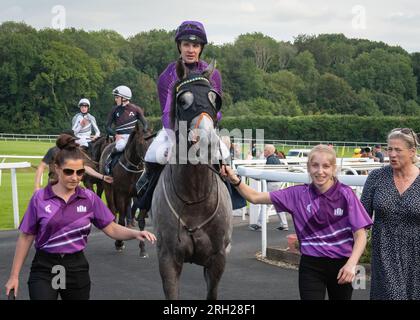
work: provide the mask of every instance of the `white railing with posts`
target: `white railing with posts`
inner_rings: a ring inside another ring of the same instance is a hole
[[[29,134],[22,134],[4,133],[0,133],[0,140],[13,141],[44,141],[53,142],[57,140],[58,135],[49,135]]]
[[[17,180],[16,173],[16,169],[23,168],[27,168],[31,167],[31,163],[27,162],[22,162],[18,163],[0,163],[0,171],[6,169],[10,169],[11,171],[12,196],[13,205],[14,227],[15,228],[17,229],[19,225],[19,214],[18,195]]]
[[[264,168],[255,168],[247,166],[237,166],[237,172],[243,179],[247,177],[258,181],[257,191],[267,192],[267,180],[272,181],[288,183],[309,183],[309,177],[308,173],[301,173],[281,171],[273,171],[272,167],[268,170]],[[266,257],[267,243],[267,205],[260,205],[260,214],[262,214],[261,237],[261,252],[263,257]],[[364,186],[367,176],[365,175],[338,175],[338,179],[344,184],[355,187],[361,192],[361,188]]]
[[[264,144],[268,143],[276,145],[292,146],[296,147],[301,146],[314,146],[321,143],[327,144],[328,143],[332,143],[336,147],[358,147],[371,146],[376,144],[387,145],[383,142],[376,142],[354,141],[349,141],[313,140],[306,141],[298,140],[272,139],[265,138],[264,140],[254,139],[245,139],[247,138],[238,139],[232,138],[232,142],[239,142],[243,144],[248,144],[254,142],[258,144]],[[26,134],[4,133],[0,133],[0,140],[8,140],[39,141],[48,141],[52,142],[57,139],[58,135],[34,134]]]

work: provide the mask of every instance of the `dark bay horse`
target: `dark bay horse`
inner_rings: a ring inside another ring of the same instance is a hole
[[[135,128],[130,135],[126,146],[118,162],[112,170],[113,180],[113,184],[104,184],[104,188],[108,207],[116,216],[118,212],[118,224],[125,226],[125,219],[127,215],[131,213],[131,199],[136,196],[136,189],[135,184],[142,173],[144,169],[144,156],[151,141],[146,139],[143,130],[137,121]],[[100,163],[100,167],[101,173],[104,173],[104,163],[114,147],[115,143],[112,143],[106,147],[101,156]],[[125,247],[123,241],[117,240],[114,245],[118,251],[122,251]],[[140,242],[140,257],[146,257],[144,242]],[[139,225],[140,229],[143,230],[145,225]]]
[[[101,155],[107,145],[109,145],[113,141],[111,137],[107,136],[99,136],[96,140],[91,142],[91,145],[87,152],[88,157],[91,161],[89,162],[93,165],[93,169],[98,172],[100,171],[99,167],[99,163]],[[85,175],[82,180],[86,188],[90,189],[90,190],[94,191],[94,185],[96,185],[96,194],[101,198],[104,188],[104,182],[97,178],[87,175]]]
[[[232,230],[232,206],[230,196],[226,187],[217,172],[208,161],[197,162],[188,160],[186,164],[182,164],[181,158],[186,155],[178,154],[177,164],[168,164],[162,172],[154,193],[150,214],[152,218],[157,238],[157,249],[160,274],[162,279],[164,294],[167,299],[179,299],[179,282],[184,262],[194,263],[204,267],[204,275],[207,285],[207,299],[217,299],[217,291],[219,282],[224,271],[227,253],[230,247]],[[175,85],[172,112],[172,119],[175,127],[179,127],[181,121],[186,121],[188,130],[186,134],[177,133],[177,142],[176,149],[179,149],[180,141],[188,136],[193,137],[188,144],[188,153],[198,155],[204,160],[214,160],[217,155],[218,146],[210,144],[199,150],[198,144],[206,140],[214,140],[216,116],[221,104],[221,100],[217,93],[211,87],[209,79],[214,66],[210,65],[209,69],[198,75],[188,74],[182,62],[178,62],[177,71],[180,82]],[[197,130],[201,130],[202,135],[197,139],[195,134]]]

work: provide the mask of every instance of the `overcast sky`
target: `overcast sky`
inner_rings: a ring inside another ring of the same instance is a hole
[[[207,31],[209,41],[218,44],[233,42],[238,35],[250,32],[261,32],[277,40],[290,41],[299,34],[342,33],[351,38],[366,38],[371,40],[382,41],[391,45],[399,45],[409,52],[420,52],[420,1],[412,0],[372,0],[358,1],[318,0],[209,0],[205,1],[171,0],[126,0],[122,1],[100,0],[36,0],[1,0],[0,9],[0,23],[8,20],[23,21],[38,29],[48,27],[73,27],[88,30],[112,29],[127,37],[143,31],[155,29],[173,30],[184,20],[198,20],[203,22]]]

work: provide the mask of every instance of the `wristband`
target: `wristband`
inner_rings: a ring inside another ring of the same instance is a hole
[[[239,182],[238,182],[234,184],[233,183],[231,184],[235,187],[237,187],[241,184],[242,180],[240,176],[236,176],[239,178]]]

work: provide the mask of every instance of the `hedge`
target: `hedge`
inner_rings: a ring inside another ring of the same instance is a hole
[[[277,116],[233,117],[223,117],[220,126],[225,129],[232,130],[236,128],[242,129],[253,129],[253,135],[255,138],[255,129],[264,129],[264,139],[293,140],[301,140],[306,141],[310,140],[331,141],[354,141],[381,142],[386,140],[387,133],[393,128],[402,127],[408,127],[413,128],[416,132],[420,132],[420,117],[398,117],[392,116],[376,117],[345,115],[316,115],[312,116],[301,116],[293,117]],[[149,118],[149,122],[156,130],[161,128],[160,118]]]

